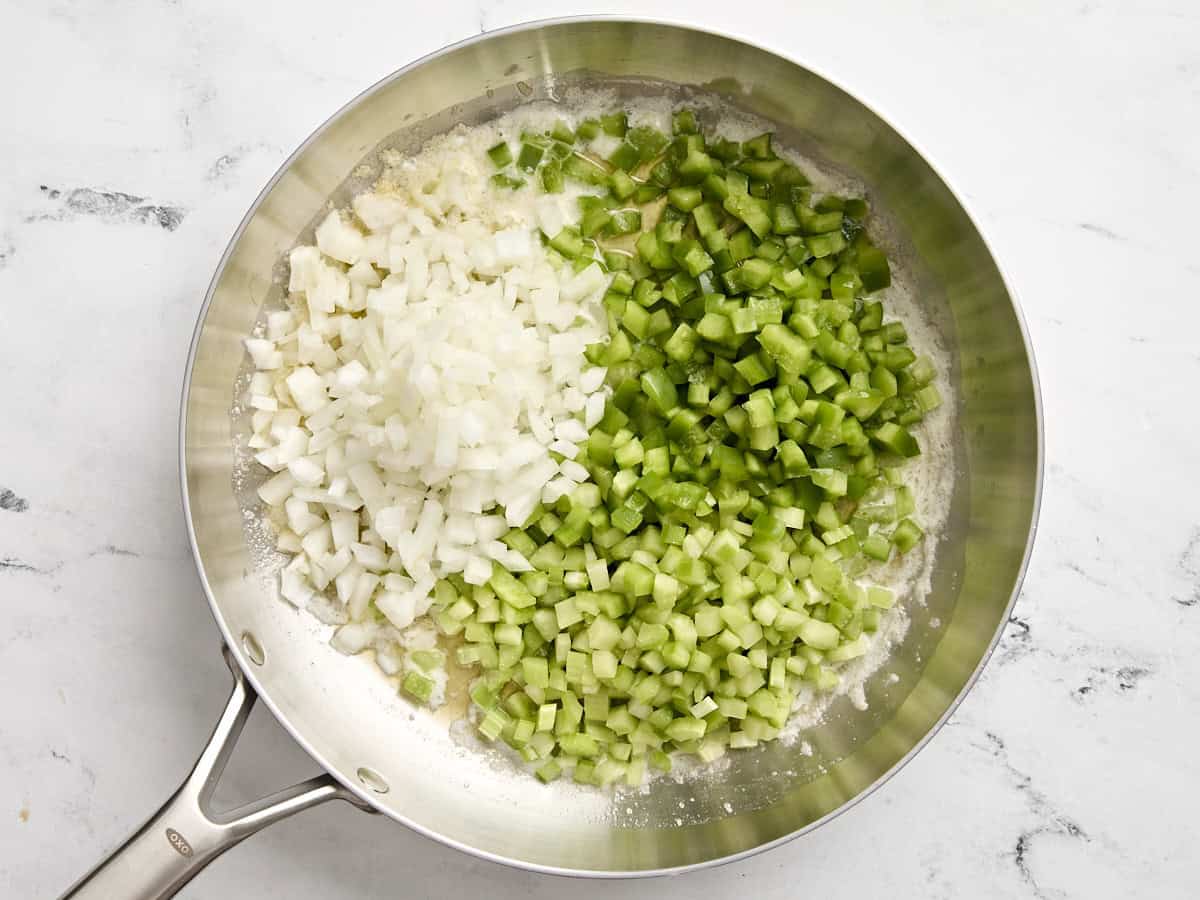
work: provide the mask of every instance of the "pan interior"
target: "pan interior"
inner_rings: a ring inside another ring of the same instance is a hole
[[[602,20],[558,22],[504,32],[461,45],[398,73],[349,105],[296,154],[252,210],[221,264],[197,336],[184,417],[184,474],[197,554],[219,624],[271,708],[323,765],[389,815],[466,850],[540,868],[611,873],[651,871],[702,863],[755,849],[811,825],[856,799],[921,743],[968,685],[1002,625],[1021,570],[1036,501],[1038,430],[1033,379],[1019,320],[990,254],[959,204],[922,158],[874,113],[819,77],[764,51],[714,35],[670,26]],[[236,408],[236,385],[245,368],[241,342],[264,311],[282,303],[281,259],[297,240],[310,240],[314,220],[372,182],[379,149],[413,150],[456,124],[486,121],[529,99],[561,99],[580,87],[611,90],[615,97],[716,95],[732,107],[771,120],[785,145],[863,184],[899,273],[948,348],[957,438],[947,519],[925,605],[909,605],[910,627],[886,666],[865,683],[865,710],[841,697],[803,741],[776,742],[729,755],[710,770],[661,779],[648,788],[601,791],[561,782],[542,787],[498,750],[480,746],[455,719],[461,706],[432,714],[402,700],[366,655],[348,659],[327,645],[330,628],[276,598],[273,573],[280,562],[254,493],[256,477],[237,450],[248,431],[248,414]]]

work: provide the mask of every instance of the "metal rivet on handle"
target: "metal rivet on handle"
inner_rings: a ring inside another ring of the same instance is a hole
[[[390,787],[384,778],[378,773],[367,767],[359,767],[356,772],[357,776],[362,783],[371,790],[380,794],[386,794],[390,789]]]
[[[242,647],[247,656],[255,665],[260,666],[264,664],[265,660],[265,652],[258,640],[250,631],[244,631],[241,636],[241,641]]]

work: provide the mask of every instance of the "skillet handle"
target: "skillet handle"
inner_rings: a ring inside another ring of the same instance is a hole
[[[362,802],[326,773],[223,814],[213,814],[208,803],[257,697],[226,648],[223,652],[235,680],[231,695],[210,739],[185,782],[148,822],[64,894],[60,900],[159,900],[173,896],[213,859],[264,827],[327,800],[342,799],[363,807]]]

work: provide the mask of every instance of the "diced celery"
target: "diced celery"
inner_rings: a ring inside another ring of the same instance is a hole
[[[503,168],[512,162],[513,158],[511,150],[508,144],[502,141],[491,147],[487,152],[489,157],[495,166],[499,169]]]
[[[566,124],[488,150],[500,187],[520,187],[516,171],[535,172],[544,191],[558,192],[567,177],[605,190],[579,199],[580,222],[546,238],[577,272],[603,256],[609,275],[602,307],[611,336],[586,350],[587,361],[606,368],[611,398],[575,459],[591,478],[502,537],[534,570],[517,576],[497,564],[487,584],[473,588],[456,575],[436,586],[433,613],[442,632],[464,636],[456,659],[484,670],[473,692],[483,738],[506,740],[549,782],[570,770],[579,784],[641,783],[647,765],[670,769],[669,748],[711,761],[730,748],[751,747],[778,736],[800,679],[823,691],[837,685],[837,665],[863,654],[893,594],[857,583],[867,563],[911,550],[924,535],[912,517],[916,504],[896,464],[919,453],[916,425],[942,403],[932,361],[913,352],[902,322],[884,322],[884,304],[861,297],[891,283],[887,259],[865,236],[866,204],[857,198],[813,195],[805,175],[775,154],[769,133],[742,143],[707,138],[689,110],[675,113],[672,138],[629,122],[620,110],[570,129]],[[605,165],[572,150],[575,140],[592,141],[602,132],[621,139]],[[415,650],[401,690],[420,700],[425,669]],[[644,222],[640,207],[665,197],[666,207]],[[637,254],[606,243],[629,234]]]
[[[897,525],[891,537],[892,542],[901,554],[908,553],[923,537],[925,532],[910,518],[906,518]]]
[[[435,685],[433,680],[427,675],[415,670],[408,670],[401,682],[401,689],[420,703],[428,703],[431,697]]]

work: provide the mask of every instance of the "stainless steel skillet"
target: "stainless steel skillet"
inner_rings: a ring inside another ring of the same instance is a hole
[[[232,240],[212,282],[191,347],[181,420],[182,490],[195,557],[236,683],[229,704],[192,775],[156,816],[67,895],[78,899],[169,897],[218,854],[268,824],[328,799],[343,798],[482,858],[543,872],[608,877],[663,874],[730,861],[807,832],[865,796],[924,745],[970,688],[1003,630],[1031,549],[1041,486],[1042,440],[1038,390],[1028,338],[1005,279],[963,207],[929,163],[883,119],[820,75],[765,50],[722,36],[675,25],[610,19],[572,19],[534,23],[485,35],[435,53],[380,82],[339,111],[289,159],[256,201]],[[325,644],[325,627],[270,597],[270,554],[257,552],[254,526],[246,524],[252,493],[236,474],[234,384],[244,361],[242,343],[263,307],[277,299],[276,263],[330,201],[343,202],[371,173],[350,174],[380,146],[412,147],[455,123],[483,121],[531,98],[558,98],[573,85],[610,88],[618,98],[647,93],[705,91],[773,122],[788,143],[864,182],[907,278],[950,348],[958,432],[949,528],[939,544],[928,603],[912,607],[912,625],[887,669],[900,680],[872,679],[865,711],[843,702],[813,735],[811,756],[781,742],[734,754],[719,775],[683,782],[659,781],[649,793],[608,794],[562,784],[540,787],[502,761],[459,743],[446,722],[410,707],[366,660],[345,658]],[[327,773],[220,818],[209,810],[210,792],[257,695]]]

